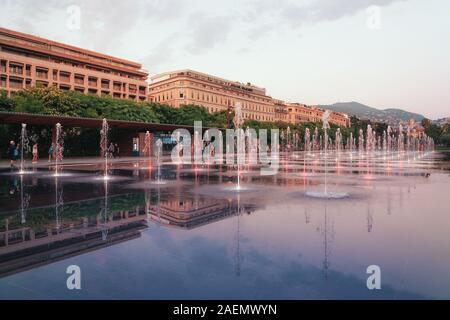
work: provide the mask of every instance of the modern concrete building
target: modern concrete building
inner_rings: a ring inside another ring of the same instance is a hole
[[[148,97],[147,72],[141,69],[141,64],[64,44],[7,29],[0,28],[0,90],[6,90],[9,96],[16,91],[34,86],[54,86],[64,90],[73,90],[88,94],[100,95],[105,94],[120,99],[131,99],[137,101],[146,101]]]
[[[239,82],[227,80],[214,76],[191,70],[181,70],[159,74],[151,77],[151,83],[149,86],[149,96],[151,101],[169,105],[177,108],[185,104],[192,104],[204,106],[210,113],[226,110],[229,108],[234,107],[237,102],[241,103],[243,119],[251,119],[261,121],[274,121],[274,105],[271,97],[267,95],[265,89],[248,83],[244,84]]]

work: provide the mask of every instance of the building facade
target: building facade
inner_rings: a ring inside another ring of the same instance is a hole
[[[267,95],[265,89],[253,85],[249,83],[245,84],[220,78],[191,70],[181,70],[179,71],[169,72],[157,75],[151,78],[151,83],[149,86],[149,97],[151,101],[158,103],[165,104],[178,108],[182,105],[193,104],[202,106],[212,113],[226,110],[234,106],[238,101],[241,105],[242,115],[245,120],[250,119],[261,121],[274,121],[274,105],[271,97]]]
[[[72,90],[81,92],[86,94],[105,95],[120,99],[131,99],[135,101],[147,101],[148,97],[147,72],[143,70],[141,64],[82,49],[34,36],[6,29],[0,27],[0,90],[6,90],[9,96],[19,90],[29,88],[33,86],[54,86],[62,90]]]
[[[268,96],[265,89],[248,83],[244,84],[239,82],[227,80],[210,75],[191,70],[181,70],[154,75],[149,86],[149,100],[158,103],[165,104],[177,108],[183,105],[191,104],[203,106],[211,113],[227,110],[234,107],[238,101],[241,105],[242,113],[244,120],[254,120],[272,122],[280,121],[295,124],[299,124],[307,122],[317,122],[321,121],[324,110],[317,107],[296,103],[288,103]],[[330,122],[342,126],[349,126],[349,120],[348,115],[332,112],[330,116]]]

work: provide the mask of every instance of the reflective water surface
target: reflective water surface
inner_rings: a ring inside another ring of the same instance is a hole
[[[328,155],[327,164],[321,153],[284,154],[277,175],[260,175],[260,166],[244,166],[241,173],[242,190],[236,191],[237,170],[225,165],[173,165],[168,160],[158,169],[154,159],[127,159],[111,161],[106,182],[102,162],[90,159],[78,162],[65,160],[55,177],[54,168],[45,164],[32,168],[22,175],[8,169],[0,170],[0,299],[7,299],[259,299],[380,299],[409,299],[450,298],[450,194],[449,157],[443,153],[362,154],[346,152]],[[76,264],[82,269],[81,290],[68,290],[66,268]],[[368,290],[366,268],[377,264],[381,269],[382,290]],[[310,197],[311,192],[323,193],[326,180],[328,193],[346,193],[346,198]]]

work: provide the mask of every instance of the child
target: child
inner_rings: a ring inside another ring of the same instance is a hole
[[[35,143],[32,148],[32,154],[33,158],[32,159],[32,163],[37,163],[38,161],[38,145],[39,144]]]

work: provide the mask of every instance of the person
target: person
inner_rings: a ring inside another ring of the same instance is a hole
[[[54,158],[55,148],[54,143],[52,143],[49,148],[48,153],[48,162],[51,162],[52,158]]]
[[[62,161],[63,159],[63,148],[58,142],[56,145],[56,151],[55,149],[56,158],[59,160],[57,161]]]
[[[115,152],[114,149],[114,144],[111,142],[108,148],[108,158],[112,158],[113,157]]]
[[[14,141],[10,141],[10,144],[8,150],[8,157],[9,155],[11,167],[14,167],[14,164],[18,156],[18,150],[16,145]]]
[[[32,149],[32,154],[33,158],[32,159],[32,163],[37,163],[38,161],[38,144],[36,143],[34,143]]]
[[[114,147],[115,157],[119,158],[120,154],[119,153],[119,147],[117,143],[116,143]]]

